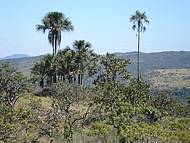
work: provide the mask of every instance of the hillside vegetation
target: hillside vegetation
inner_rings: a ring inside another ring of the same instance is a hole
[[[1,61],[0,66],[0,142],[3,143],[190,143],[190,105],[189,88],[190,52],[170,52],[152,53],[148,54],[144,53],[140,53],[140,41],[141,33],[146,31],[146,26],[149,22],[148,18],[144,12],[137,11],[129,18],[133,25],[132,28],[137,33],[138,53],[121,54],[123,53],[113,54],[99,55],[92,50],[92,44],[84,40],[75,40],[72,45],[58,50],[61,43],[62,32],[67,32],[75,30],[72,23],[62,12],[49,12],[42,18],[41,23],[36,25],[36,30],[43,33],[48,32],[47,40],[51,44],[52,52],[43,56],[17,59],[5,60]],[[172,95],[184,95],[188,95],[182,101]],[[177,88],[178,92],[171,90]]]
[[[169,52],[165,52],[145,53],[140,53],[141,63],[141,69],[143,73],[154,70],[159,69],[179,69],[190,68],[190,52],[188,51],[179,51],[181,52],[167,51]],[[35,63],[39,61],[44,56],[37,56],[35,57],[29,57],[25,58],[13,59],[0,60],[0,63],[10,62],[14,67],[18,68],[18,70],[24,73],[30,73],[30,70],[34,64]],[[128,53],[113,53],[117,56],[126,59],[130,59],[131,63],[131,65],[129,65],[129,70],[131,73],[135,73],[136,69],[137,57],[137,53],[135,52],[130,52]]]
[[[77,143],[79,142],[84,143],[88,142],[95,143],[142,143],[146,141],[148,143],[156,142],[161,143],[168,143],[172,142],[181,143],[188,143],[190,140],[189,132],[190,126],[189,111],[190,103],[187,99],[188,104],[184,104],[172,96],[170,92],[166,90],[157,92],[154,96],[150,96],[150,89],[148,84],[141,80],[131,79],[125,67],[129,61],[120,59],[108,54],[100,59],[101,66],[99,71],[99,75],[95,80],[95,85],[88,88],[83,87],[81,82],[74,82],[68,83],[70,78],[66,79],[62,78],[59,82],[53,83],[54,81],[47,83],[48,87],[37,89],[24,76],[8,64],[4,64],[0,66],[0,139],[3,143],[7,142],[12,143],[57,143],[61,142],[70,143],[68,142]],[[47,79],[51,77],[51,74]]]
[[[140,53],[141,61],[141,67],[143,78],[151,83],[152,87],[157,88],[165,88],[169,87],[174,88],[185,88],[183,87],[189,88],[189,82],[190,70],[189,72],[190,64],[190,52],[184,51],[177,52],[171,51],[172,52],[168,52],[146,53]],[[21,72],[26,76],[29,76],[31,72],[31,68],[33,67],[35,63],[41,61],[39,60],[43,58],[43,56],[36,56],[38,57],[33,57],[14,59],[0,60],[0,63],[4,63],[9,62]],[[136,66],[137,68],[136,61],[137,53],[135,52],[131,52],[127,53],[115,53],[116,56],[119,57],[126,59],[130,59],[131,65],[130,63],[127,67],[128,71],[133,75],[136,76]]]

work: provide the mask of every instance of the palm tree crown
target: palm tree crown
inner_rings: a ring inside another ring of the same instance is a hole
[[[49,42],[52,46],[53,50],[53,54],[56,54],[57,52],[57,45],[59,45],[60,47],[61,41],[61,32],[67,31],[71,31],[73,30],[73,26],[69,18],[66,18],[64,14],[59,12],[50,12],[46,14],[44,18],[43,16],[42,23],[43,24],[40,24],[36,25],[36,30],[39,31],[43,31],[41,32],[45,33],[47,29],[49,31],[48,36],[48,40]]]
[[[142,32],[146,31],[146,29],[145,24],[149,24],[149,21],[147,17],[145,12],[141,13],[140,11],[136,11],[134,16],[133,14],[130,18],[130,22],[134,22],[133,23],[132,29],[135,30],[137,30],[137,32]]]

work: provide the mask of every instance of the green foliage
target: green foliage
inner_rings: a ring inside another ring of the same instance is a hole
[[[184,112],[180,103],[167,92],[164,91],[156,93],[157,95],[152,97],[150,96],[149,85],[140,79],[131,79],[126,67],[129,63],[129,61],[117,58],[113,55],[108,54],[99,58],[101,65],[98,67],[94,66],[94,71],[97,71],[98,76],[95,80],[95,87],[88,90],[73,82],[70,83],[69,76],[73,78],[72,81],[74,80],[75,75],[78,75],[78,70],[75,61],[75,51],[69,48],[58,52],[59,53],[55,56],[48,55],[43,63],[41,70],[37,65],[35,72],[40,78],[43,77],[44,85],[46,85],[48,81],[52,81],[48,88],[44,88],[45,92],[53,102],[51,107],[43,107],[40,101],[30,98],[28,103],[12,107],[13,106],[8,106],[4,100],[0,100],[0,141],[13,143],[20,142],[38,142],[45,140],[52,143],[58,140],[61,142],[84,142],[119,143],[123,143],[156,142],[160,143],[173,142],[181,142],[188,143],[190,139],[189,134],[190,123],[189,118],[176,118],[183,115],[179,112]],[[2,91],[1,90],[2,98],[6,92]],[[54,83],[54,75],[56,75],[56,83]],[[7,73],[12,70],[7,70],[3,73]],[[85,61],[89,63],[89,59]],[[13,78],[13,81],[18,79]]]
[[[102,56],[100,60],[100,65],[97,70],[98,70],[98,74],[97,79],[95,79],[94,83],[97,84],[101,85],[108,82],[126,82],[130,77],[128,71],[127,72],[126,67],[129,63],[129,60],[126,60],[115,57],[113,54],[108,54],[107,52],[106,56]]]
[[[113,130],[112,131],[112,127],[111,125],[103,124],[105,123],[95,122],[92,126],[88,132],[88,136],[91,136],[95,138],[98,138],[98,141],[103,143],[107,143],[109,139],[110,135]]]
[[[42,31],[44,34],[48,29],[48,40],[51,45],[52,45],[53,51],[53,55],[56,55],[57,53],[57,46],[61,44],[61,32],[66,31],[71,31],[73,30],[73,26],[69,18],[66,18],[64,14],[60,12],[48,12],[45,17],[43,17],[41,26],[40,24],[36,25],[36,30],[38,31]]]
[[[180,101],[180,100],[173,96],[172,96],[170,91],[168,90],[161,90],[163,91],[158,91],[155,93],[154,94],[156,95],[153,95],[151,103],[155,108],[159,110],[160,114],[160,120],[163,117],[168,115],[173,116],[184,116],[185,110],[185,105],[183,105]]]
[[[11,107],[15,105],[16,101],[25,93],[29,91],[30,87],[29,88],[29,83],[25,77],[19,72],[9,64],[7,63],[8,64],[4,64],[0,65],[0,90],[2,94],[2,96],[0,98],[2,98],[3,101],[4,99],[5,104],[11,106]]]
[[[143,12],[137,11],[136,10],[135,14],[130,17],[130,22],[133,22],[133,27],[132,25],[133,30],[137,30],[138,34],[140,32],[144,32],[146,29],[145,24],[148,24],[149,22],[149,21],[147,17],[145,12],[141,13]]]
[[[177,119],[167,120],[164,125],[165,130],[167,130],[172,138],[174,140],[178,142],[188,143],[190,140],[190,133],[189,135],[190,129],[190,119],[188,118],[175,118]]]
[[[22,74],[8,64],[1,64],[0,70],[0,142],[18,143],[35,143],[40,142],[44,139],[51,143],[59,141],[62,142],[80,142],[80,134],[83,142],[117,143],[151,143],[155,142],[160,143],[167,143],[171,142],[180,143],[190,143],[190,120],[187,113],[189,105],[185,106],[176,99],[171,96],[170,92],[166,91],[157,92],[156,96],[150,97],[150,86],[140,78],[139,67],[139,56],[140,34],[146,30],[144,23],[149,23],[145,14],[138,11],[136,11],[135,15],[131,16],[130,21],[133,22],[133,30],[137,29],[138,43],[138,79],[131,79],[128,70],[129,60],[118,58],[114,55],[108,53],[104,56],[97,55],[91,49],[91,44],[83,40],[74,41],[72,48],[68,47],[57,52],[57,47],[61,42],[61,32],[74,30],[70,20],[61,13],[57,12],[49,12],[42,20],[42,25],[37,25],[37,31],[45,32],[48,29],[48,39],[53,49],[53,54],[46,55],[40,62],[36,63],[32,69],[32,80],[39,83],[42,88],[42,95],[49,96],[51,107],[43,107],[41,101],[33,98],[28,98],[29,102],[25,103],[21,103],[16,106],[14,106],[21,95],[23,95],[29,91],[29,84]],[[93,77],[94,86],[87,89],[82,86],[84,82],[84,77]]]
[[[0,141],[12,143],[19,143],[17,142],[24,143],[29,142],[34,140],[38,135],[36,132],[37,122],[36,117],[37,119],[36,113],[29,107],[24,107],[16,109],[13,108],[5,105],[1,100],[0,102]]]
[[[38,63],[36,63],[32,69],[32,78],[34,82],[34,83],[38,81],[39,81],[41,87],[43,88],[45,86],[51,86],[51,84],[56,82],[57,65],[57,61],[55,57],[56,56],[50,55],[52,54],[48,54],[46,55],[45,55],[43,59]]]
[[[39,128],[39,137],[43,136],[48,137],[49,137],[49,140],[52,141],[57,137],[61,135],[62,135],[61,126],[62,121],[62,117],[56,104],[54,103],[53,102],[51,110],[47,111],[44,115],[44,119],[41,120],[41,124]]]
[[[73,48],[76,54],[75,59],[76,66],[78,77],[78,84],[81,85],[83,84],[83,78],[84,74],[91,75],[95,72],[96,66],[96,60],[97,56],[96,55],[91,49],[92,45],[90,43],[83,40],[77,40],[79,41],[75,40],[73,44]]]
[[[149,105],[150,97],[149,92],[150,88],[149,85],[144,82],[144,81],[136,79],[133,79],[129,84],[126,91],[126,97],[127,101],[131,104],[131,106],[133,109],[133,116],[136,117],[141,118],[145,118],[147,114],[144,113],[148,112],[152,112],[150,111],[155,110]]]
[[[99,76],[96,81],[96,89],[97,95],[94,100],[94,106],[93,110],[94,114],[92,118],[100,123],[100,124],[112,126],[113,129],[116,130],[117,134],[119,137],[120,142],[124,142],[128,140],[129,137],[125,138],[127,137],[122,133],[132,126],[141,121],[147,119],[147,110],[150,111],[154,109],[149,105],[149,98],[150,100],[149,91],[149,86],[141,80],[136,80],[128,81],[129,77],[130,77],[126,69],[128,62],[121,59],[118,59],[112,55],[107,54],[105,58],[102,59],[102,68]]]
[[[76,71],[76,64],[74,60],[76,55],[76,54],[73,50],[68,47],[67,48],[63,50],[59,50],[56,58],[58,65],[58,72],[59,80],[64,80],[69,82],[70,83],[76,82],[75,81],[76,76],[75,78]]]
[[[80,86],[67,83],[63,82],[58,82],[60,83],[53,84],[51,89],[53,94],[53,97],[55,100],[56,105],[61,115],[62,122],[63,126],[63,133],[64,139],[70,142],[73,140],[73,135],[80,127],[83,123],[86,117],[86,114],[88,113],[84,113],[79,109],[77,109],[78,106],[76,105],[82,104],[82,100],[83,102],[87,95],[87,94]]]
[[[93,76],[96,72],[96,68],[98,60],[98,56],[89,48],[91,48],[91,44],[90,43],[83,40],[78,40],[80,41],[75,41],[73,44],[73,49],[69,48],[71,47],[66,47],[65,49],[61,50],[58,51],[57,55],[53,55],[49,54],[45,56],[44,57],[39,63],[36,63],[32,69],[32,78],[34,82],[34,83],[39,82],[40,86],[43,88],[46,86],[50,87],[53,83],[55,83],[59,81],[65,81],[67,82],[76,84],[77,80],[79,85],[83,85],[83,77],[84,75],[89,76]]]

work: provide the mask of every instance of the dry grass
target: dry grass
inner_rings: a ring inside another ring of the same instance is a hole
[[[20,106],[21,107],[27,105],[32,101],[38,101],[39,100],[40,101],[43,108],[46,109],[50,109],[53,101],[52,98],[48,97],[41,97],[33,95],[28,94],[28,95],[21,96],[18,101],[17,100],[16,106]]]
[[[152,87],[161,88],[190,88],[190,69],[162,69],[158,70],[154,70],[153,72],[148,73],[147,78],[150,82]]]

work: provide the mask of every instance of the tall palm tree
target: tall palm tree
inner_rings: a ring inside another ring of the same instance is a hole
[[[144,11],[142,14],[140,11],[136,11],[135,14],[130,17],[130,22],[134,23],[133,24],[132,29],[136,31],[137,33],[137,42],[138,52],[138,56],[137,71],[137,77],[139,81],[140,75],[140,34],[141,32],[145,32],[146,30],[145,24],[149,24],[149,21]]]
[[[49,54],[45,55],[43,59],[45,66],[46,72],[47,82],[50,87],[52,84],[52,83],[56,83],[57,77],[56,78],[57,74],[56,76],[57,70],[57,64],[55,56],[52,55],[52,54]]]
[[[36,64],[32,67],[31,71],[32,75],[32,78],[34,81],[35,82],[39,80],[40,87],[44,88],[46,73],[46,69],[44,61],[42,61],[35,63]]]
[[[66,18],[64,14],[60,12],[50,12],[46,14],[44,18],[43,16],[42,23],[43,24],[40,24],[36,25],[36,30],[39,31],[43,31],[41,32],[45,33],[47,29],[49,31],[48,36],[48,40],[51,45],[52,45],[53,50],[53,54],[54,56],[57,52],[57,45],[59,45],[60,47],[61,41],[61,32],[70,31],[74,30],[73,29],[73,26],[69,18]]]
[[[77,66],[78,72],[78,84],[80,85],[84,84],[82,83],[83,79],[83,75],[85,71],[87,65],[87,61],[89,57],[91,52],[90,47],[91,49],[91,45],[90,43],[85,41],[86,40],[78,40],[78,41],[76,40],[73,44],[74,52],[75,50],[76,54],[75,58]]]
[[[69,82],[70,83],[74,83],[75,81],[76,66],[75,62],[74,58],[75,60],[75,51],[70,48],[71,47],[66,47],[65,49],[61,50],[59,50],[56,57],[58,62],[58,70],[59,78],[62,80],[66,80],[66,78]]]

